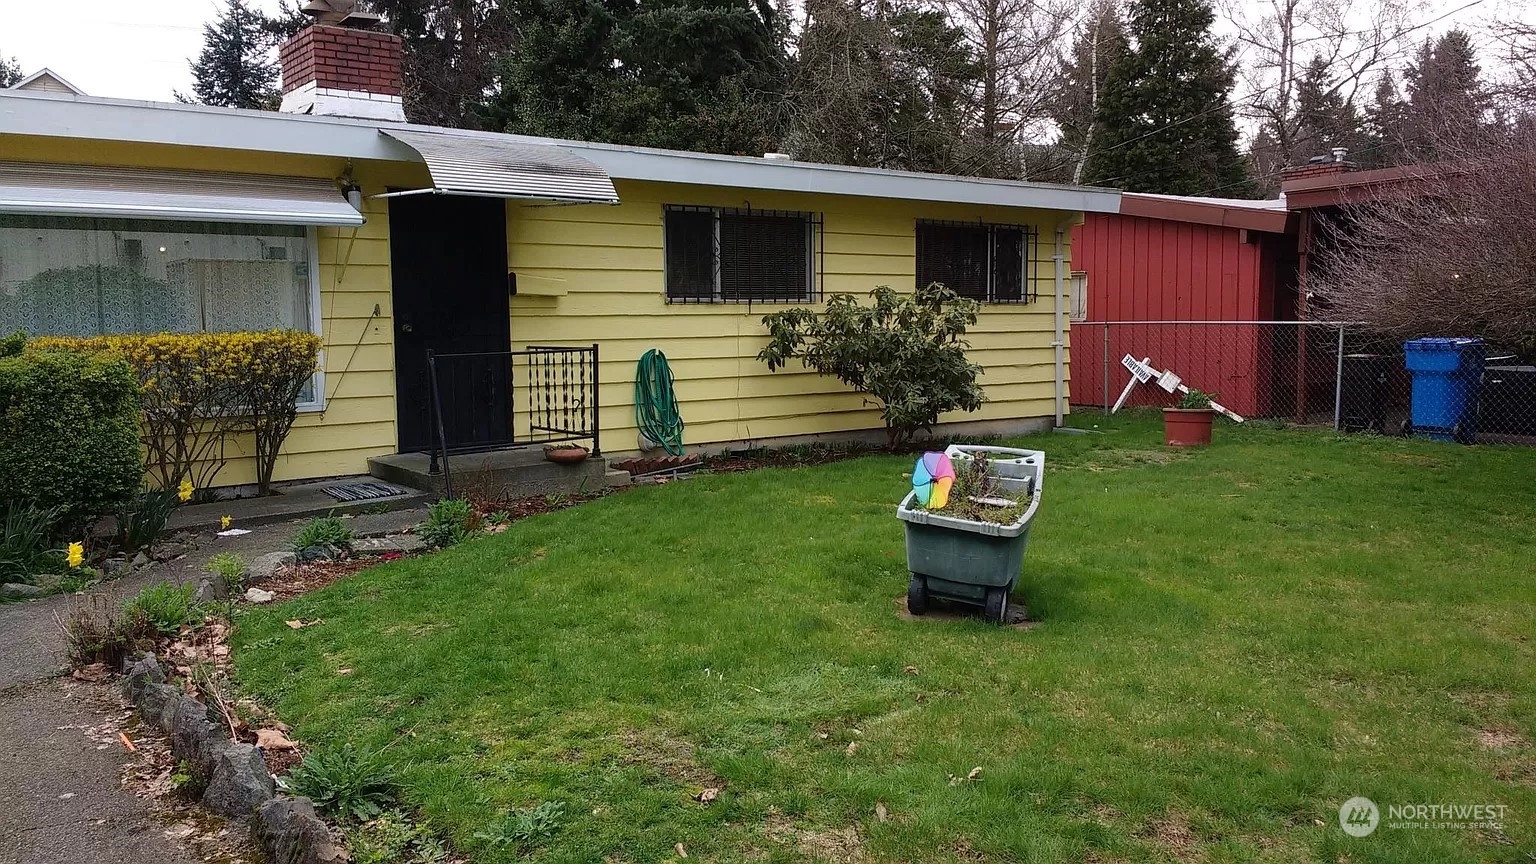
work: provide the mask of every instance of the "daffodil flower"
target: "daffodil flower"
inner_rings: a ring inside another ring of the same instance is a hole
[[[228,515],[224,515],[220,521],[221,529],[227,530],[231,527],[232,521],[232,517]]]
[[[190,480],[183,480],[178,489],[178,498],[183,503],[188,502],[192,497],[195,491],[195,487]]]
[[[83,543],[77,542],[73,542],[68,545],[67,552],[67,562],[69,567],[74,568],[79,568],[84,561],[84,548]]]

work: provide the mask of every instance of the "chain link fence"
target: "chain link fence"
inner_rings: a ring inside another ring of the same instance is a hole
[[[1411,372],[1403,340],[1374,334],[1360,325],[1332,322],[1141,321],[1135,322],[1073,322],[1071,334],[1071,403],[1079,410],[1111,411],[1133,377],[1121,361],[1128,356],[1177,375],[1185,385],[1214,395],[1221,404],[1242,417],[1388,434],[1414,433],[1464,442],[1536,444],[1536,359],[1490,345],[1482,346],[1483,362],[1477,364],[1475,347],[1465,355],[1453,350],[1414,363],[1437,368]],[[1133,385],[1125,396],[1124,406],[1168,407],[1178,399],[1151,382]]]

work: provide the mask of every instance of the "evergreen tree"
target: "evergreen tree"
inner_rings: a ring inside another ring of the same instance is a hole
[[[497,93],[484,109],[485,128],[534,135],[621,143],[624,136],[611,128],[614,124],[612,97],[622,77],[615,52],[616,32],[620,22],[634,10],[633,0],[513,0],[509,8],[519,24],[519,47],[504,56]]]
[[[212,23],[204,24],[204,47],[196,60],[190,64],[194,79],[193,96],[177,93],[177,100],[225,107],[274,110],[277,106],[279,71],[271,55],[273,35],[269,21],[262,13],[247,6],[245,0],[227,0],[227,4]]]
[[[1232,106],[1228,97],[1234,78],[1231,62],[1211,32],[1214,15],[1208,0],[1138,0],[1131,6],[1128,29],[1135,45],[1112,65],[1101,95],[1095,122],[1103,137],[1090,155],[1084,172],[1086,181],[1137,191],[1191,195],[1214,194],[1240,198],[1253,193],[1245,163],[1238,151]]]
[[[1365,132],[1373,142],[1374,152],[1371,164],[1388,165],[1407,161],[1404,155],[1407,138],[1405,117],[1406,107],[1403,101],[1394,74],[1389,70],[1383,73],[1374,90],[1372,101],[1365,111]]]
[[[1482,140],[1487,130],[1490,99],[1483,82],[1470,37],[1464,30],[1450,30],[1432,43],[1427,40],[1405,72],[1407,99],[1403,113],[1404,137],[1402,157],[1410,161],[1432,161],[1446,157],[1448,153]]]
[[[494,90],[503,55],[515,41],[516,31],[513,20],[512,3],[499,0],[368,0],[369,8],[385,17],[385,26],[403,41],[402,71],[404,108],[408,119],[414,122],[458,128],[477,128],[486,124],[480,113],[488,94]]]
[[[1095,113],[1112,65],[1129,50],[1123,21],[1116,0],[1097,0],[1088,18],[1076,35],[1068,55],[1062,58],[1060,71],[1052,102],[1052,117],[1060,131],[1059,145],[1071,160],[1070,182],[1081,182],[1086,161],[1099,136],[1095,127]]]
[[[1363,119],[1354,105],[1341,93],[1333,80],[1329,64],[1324,58],[1314,55],[1309,61],[1298,82],[1297,90],[1294,146],[1288,165],[1303,165],[1313,157],[1330,154],[1333,148],[1341,147],[1357,153],[1366,149],[1370,143],[1363,131]]]
[[[806,24],[798,40],[792,91],[792,118],[785,148],[797,158],[858,166],[944,172],[958,170],[966,156],[963,131],[982,72],[963,35],[940,11],[884,2],[867,7],[856,0],[808,0]]]
[[[678,149],[734,153],[760,153],[775,146],[780,135],[773,108],[782,100],[786,70],[783,30],[773,6],[765,0],[667,0],[642,4],[627,0],[518,0],[513,9],[519,28],[519,46],[504,58],[500,91],[486,108],[487,125],[505,131]]]
[[[7,59],[4,55],[0,55],[0,89],[8,88],[14,85],[24,77],[18,62],[15,58]]]

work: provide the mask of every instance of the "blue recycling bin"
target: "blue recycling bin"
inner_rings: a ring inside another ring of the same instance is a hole
[[[1484,344],[1479,338],[1425,338],[1407,341],[1404,345],[1406,369],[1411,373],[1411,433],[1432,439],[1470,444],[1475,442],[1478,400],[1484,364]]]

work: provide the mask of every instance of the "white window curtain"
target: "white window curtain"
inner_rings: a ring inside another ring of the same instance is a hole
[[[0,214],[0,334],[22,330],[31,335],[83,336],[132,333],[290,329],[314,331],[310,229],[294,226],[128,220]]]

